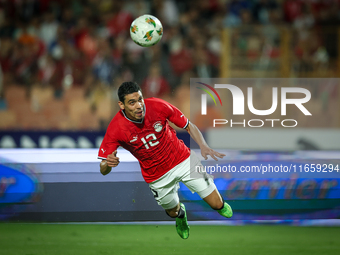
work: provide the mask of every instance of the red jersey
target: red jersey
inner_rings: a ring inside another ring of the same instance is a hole
[[[139,161],[144,179],[148,183],[152,182],[158,179],[174,167],[185,160],[190,156],[190,151],[183,141],[178,139],[176,135],[176,131],[170,127],[168,121],[170,121],[180,128],[186,128],[189,123],[188,119],[182,113],[179,109],[163,100],[155,98],[144,99],[144,106],[145,116],[143,120],[139,122],[128,119],[124,112],[120,110],[111,121],[109,125],[99,150],[98,159],[104,159],[120,146],[131,152]]]

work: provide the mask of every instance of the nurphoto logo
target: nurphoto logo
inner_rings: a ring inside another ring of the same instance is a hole
[[[271,87],[271,94],[272,96],[271,101],[272,103],[270,109],[255,109],[253,101],[254,96],[252,87],[247,87],[246,96],[238,86],[230,84],[215,84],[213,86],[200,82],[196,83],[203,85],[211,90],[217,97],[220,102],[221,107],[223,107],[221,98],[216,89],[226,89],[231,92],[232,100],[232,115],[245,115],[245,97],[247,100],[247,106],[249,111],[253,114],[259,116],[265,116],[273,114],[277,109],[280,101],[280,116],[287,116],[287,105],[295,105],[304,115],[308,116],[312,115],[308,109],[303,105],[311,99],[311,94],[309,90],[301,87],[280,87],[280,98],[278,95],[278,87]],[[230,127],[235,127],[236,125],[246,127],[263,127],[267,121],[273,128],[278,121],[282,127],[296,127],[298,124],[297,120],[293,119],[269,119],[253,119],[247,120],[245,119],[241,122],[236,122],[231,119],[213,119],[213,127],[216,127],[230,123]],[[196,87],[207,93],[201,94],[201,115],[207,115],[207,94],[211,97],[217,107],[216,100],[211,92],[205,88]],[[288,93],[294,93],[300,95],[300,98],[288,98]]]

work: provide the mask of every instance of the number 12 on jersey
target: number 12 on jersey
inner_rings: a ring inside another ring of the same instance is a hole
[[[147,150],[148,148],[149,150],[149,145],[151,146],[155,146],[160,143],[159,142],[158,140],[157,142],[157,138],[154,133],[152,133],[148,135],[144,138],[145,137],[141,138],[141,140],[144,144]],[[152,137],[151,138],[151,139],[148,138]]]

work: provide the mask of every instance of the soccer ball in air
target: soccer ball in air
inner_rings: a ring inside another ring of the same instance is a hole
[[[139,17],[134,20],[131,25],[130,30],[130,34],[133,41],[137,44],[143,47],[149,47],[154,45],[158,43],[162,37],[163,33],[163,28],[161,22],[155,17],[151,15],[146,14]]]

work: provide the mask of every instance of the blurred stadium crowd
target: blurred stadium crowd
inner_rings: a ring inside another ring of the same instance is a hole
[[[140,0],[122,1],[100,0],[0,0],[0,129],[89,130],[100,130],[105,128],[117,109],[116,89],[123,81],[134,80],[142,86],[145,97],[161,97],[179,107],[185,114],[189,115],[189,77],[211,78],[220,76],[220,62],[222,45],[221,32],[224,28],[230,28],[240,32],[233,32],[231,57],[244,56],[233,64],[233,68],[242,69],[251,68],[241,63],[254,61],[258,63],[264,53],[274,60],[280,58],[280,32],[279,27],[284,26],[294,29],[292,51],[295,64],[291,67],[298,71],[314,71],[318,68],[330,70],[336,68],[332,64],[337,58],[337,33],[331,33],[321,38],[318,33],[338,26],[340,21],[340,2],[329,0],[280,1],[266,0],[239,1],[215,0]],[[161,19],[164,29],[164,34],[160,43],[150,48],[142,48],[131,41],[129,34],[130,25],[134,18],[149,13]],[[259,27],[261,33],[267,35],[262,37],[246,36],[254,32],[255,27]],[[264,61],[265,68],[270,69],[271,65]]]

